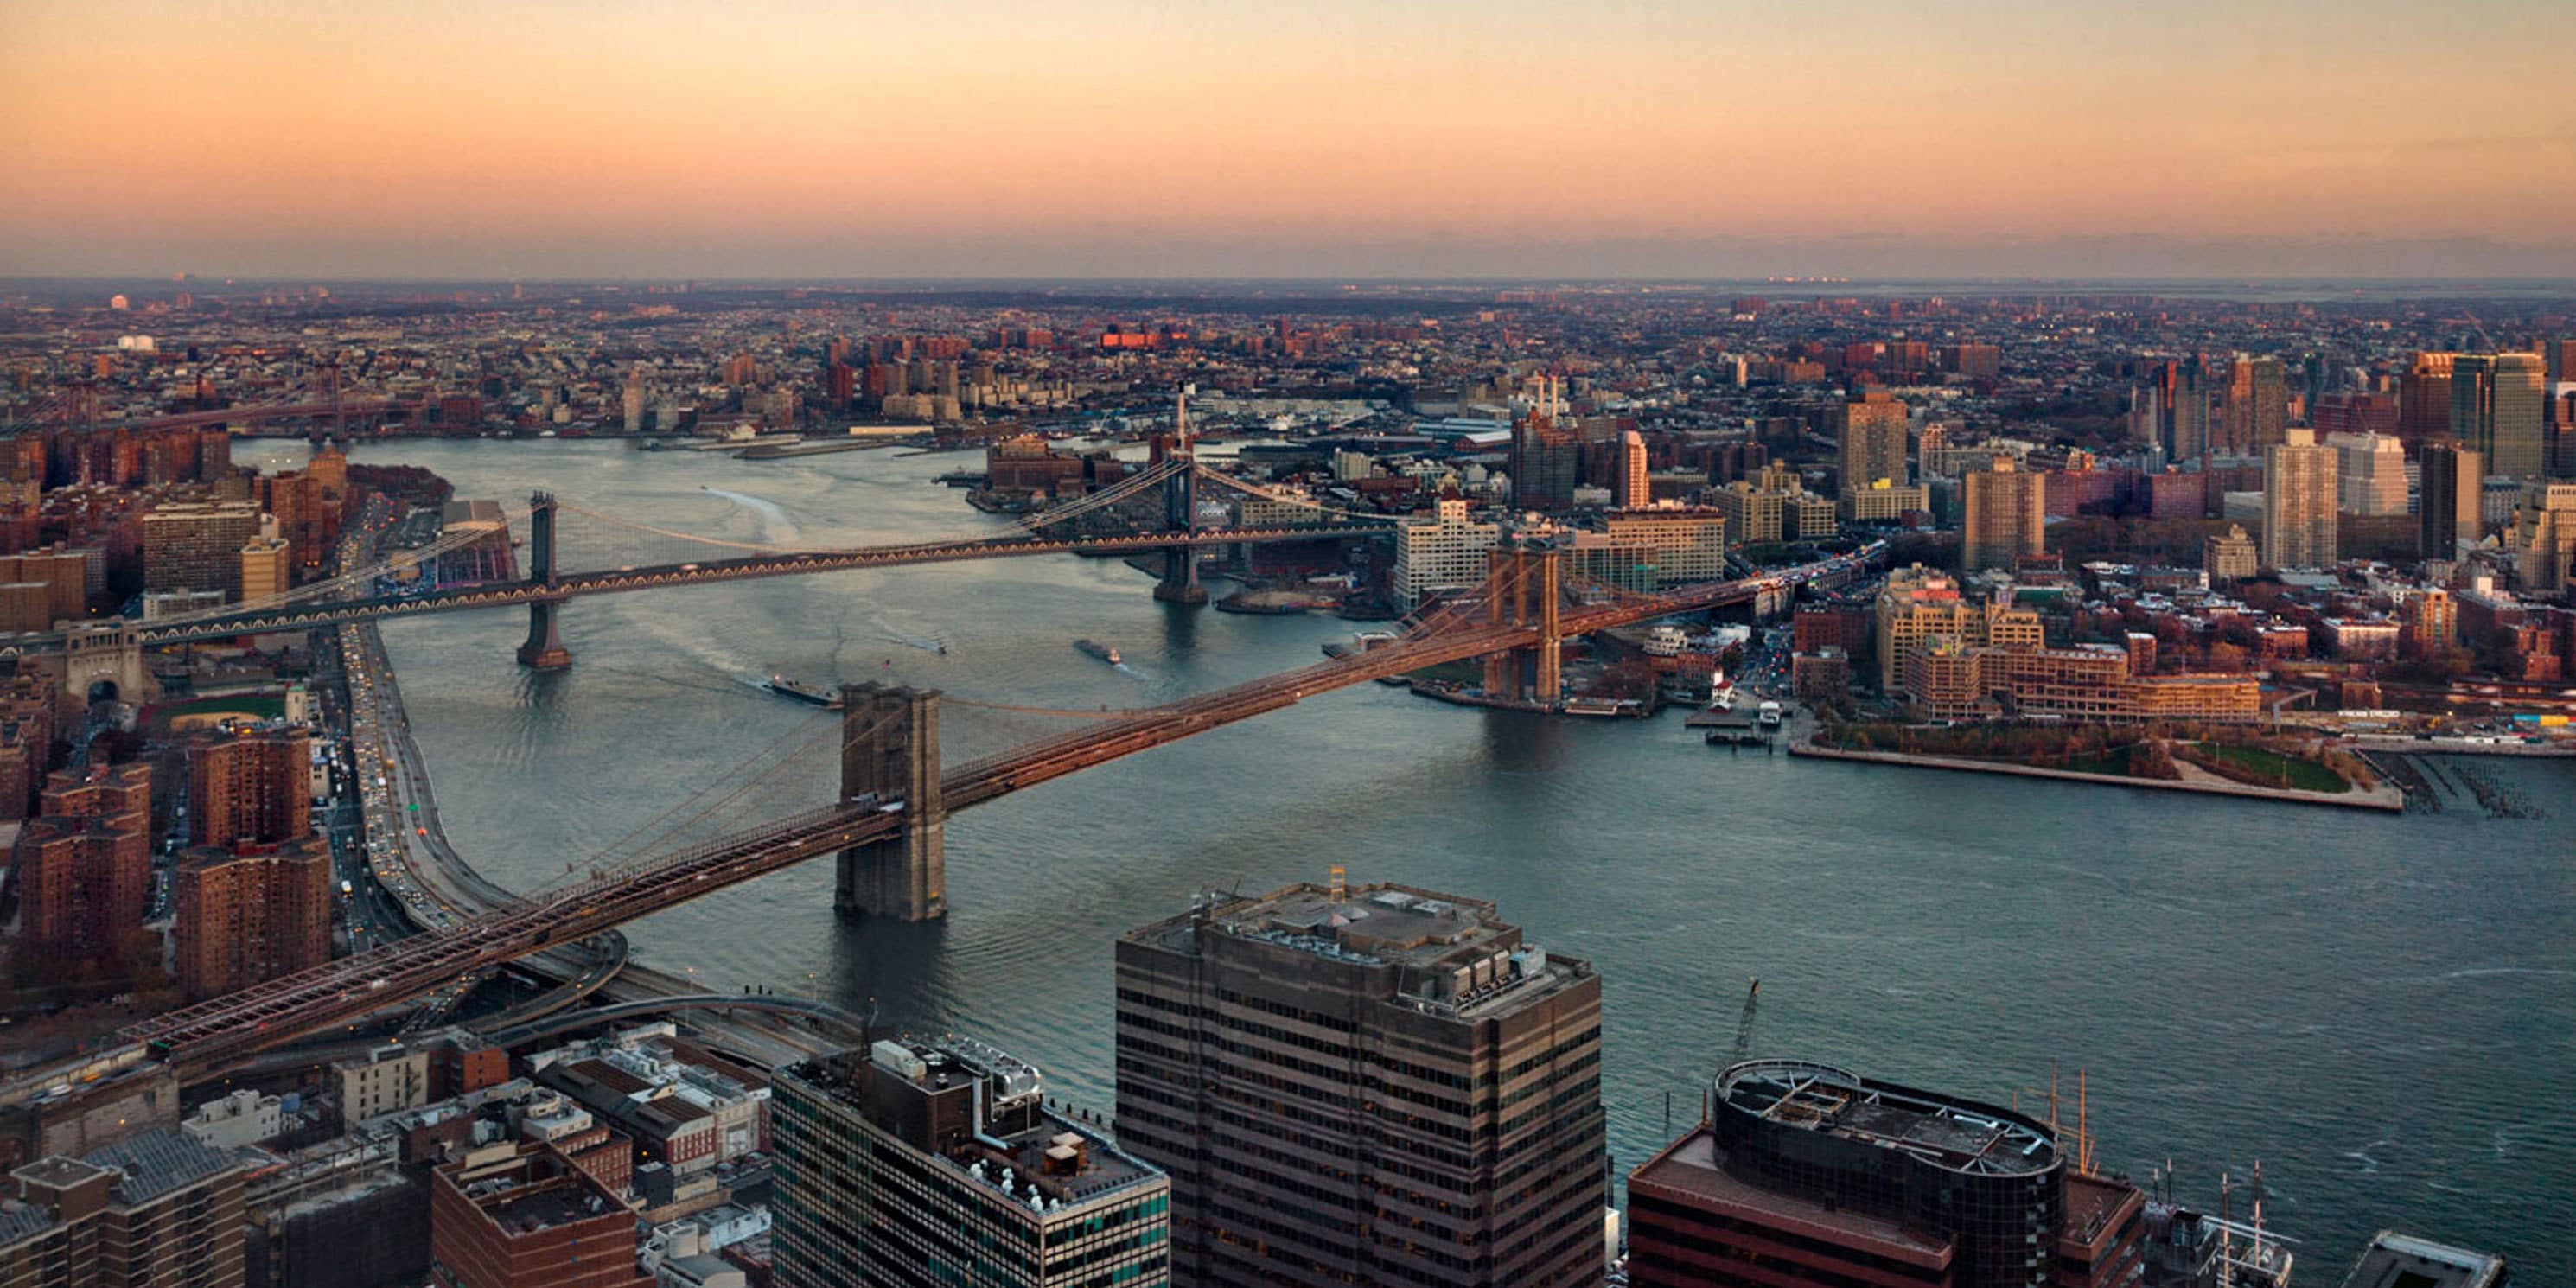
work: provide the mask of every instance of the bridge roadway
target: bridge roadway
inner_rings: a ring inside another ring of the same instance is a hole
[[[125,1030],[130,1045],[93,1057],[70,1073],[84,1078],[159,1056],[188,1075],[429,992],[462,973],[508,962],[605,931],[637,918],[823,855],[893,836],[904,826],[902,805],[858,806],[836,803],[795,814],[661,858],[648,868],[513,902],[477,918],[156,1017]],[[1472,621],[1462,612],[1395,643],[1090,726],[955,767],[942,776],[943,797],[952,811],[1345,686],[1537,643],[1534,626]],[[1569,636],[1688,611],[1739,603],[1773,591],[1850,573],[1876,556],[1873,549],[1755,578],[1703,584],[1561,614],[1560,633]],[[57,1068],[0,1086],[0,1102],[30,1096],[65,1073]]]
[[[926,543],[754,556],[560,575],[551,581],[457,588],[413,596],[384,596],[227,614],[216,617],[137,625],[138,642],[147,647],[229,638],[245,634],[309,630],[350,623],[438,612],[556,602],[582,596],[835,571],[1082,552],[1112,555],[1174,547],[1315,540],[1383,534],[1388,525],[1337,524],[1079,538],[1044,538]],[[60,650],[65,637],[49,633],[0,638],[0,658]]]

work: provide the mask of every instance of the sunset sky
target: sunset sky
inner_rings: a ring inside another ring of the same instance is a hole
[[[0,275],[151,273],[434,276],[1756,275],[2576,275],[2576,2],[2503,0],[2103,4],[1849,0],[1817,5],[1557,0],[1037,3],[265,3],[0,0]]]

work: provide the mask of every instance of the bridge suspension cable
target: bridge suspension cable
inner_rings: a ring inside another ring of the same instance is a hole
[[[1234,490],[1244,495],[1313,510],[1320,514],[1369,523],[1391,524],[1395,521],[1386,514],[1334,506],[1313,498],[1258,484],[1211,468],[1202,464],[1195,467],[1200,478]]]
[[[280,609],[302,604],[335,601],[364,596],[378,579],[408,566],[428,565],[444,555],[484,539],[486,533],[472,528],[457,528],[420,547],[395,551],[377,563],[313,581],[279,594],[155,619],[156,625],[173,626]]]
[[[891,544],[888,548],[941,548],[1003,543],[1028,537],[1127,501],[1164,483],[1189,466],[1175,457],[1110,486],[1059,506],[1013,517],[1006,526],[985,531],[956,533],[952,536]],[[790,546],[685,532],[591,510],[568,502],[557,501],[558,513],[579,515],[611,530],[644,534],[704,547],[754,556],[789,554],[837,555],[869,547]],[[558,529],[559,551],[567,534]]]

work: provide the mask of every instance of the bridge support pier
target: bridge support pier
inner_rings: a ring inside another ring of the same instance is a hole
[[[1208,595],[1198,576],[1199,554],[1196,546],[1184,545],[1164,548],[1162,573],[1153,595],[1160,602],[1194,605],[1207,603]],[[1173,530],[1186,533],[1197,530],[1197,496],[1195,467],[1182,469],[1162,485],[1166,524]],[[1179,406],[1176,441],[1168,445],[1158,442],[1154,462],[1157,466],[1172,458],[1190,464],[1185,399]]]
[[[516,655],[519,663],[533,670],[546,671],[566,669],[572,664],[572,656],[560,637],[558,617],[562,601],[536,601],[530,603],[530,628],[527,638],[519,647]]]
[[[517,650],[517,661],[530,669],[545,671],[567,669],[572,663],[572,655],[562,641],[559,628],[560,601],[535,601],[530,604],[530,629],[526,639]]]
[[[1163,552],[1163,571],[1153,593],[1155,599],[1162,602],[1194,605],[1208,603],[1208,593],[1199,580],[1197,551],[1194,546],[1167,547]]]
[[[562,603],[560,599],[531,601],[529,635],[517,652],[517,660],[524,666],[541,671],[566,669],[573,659],[560,638],[558,618]],[[557,501],[553,494],[540,490],[531,494],[529,582],[542,587],[554,582],[556,573],[555,536]]]
[[[842,800],[903,804],[904,827],[898,835],[842,851],[838,857],[834,910],[844,916],[879,915],[913,923],[944,917],[944,802],[941,793],[939,727],[940,692],[873,683],[843,686]]]
[[[1487,606],[1488,622],[1532,625],[1538,629],[1538,642],[1533,648],[1513,649],[1484,658],[1484,688],[1489,697],[1554,704],[1562,699],[1560,612],[1560,557],[1558,551],[1515,549],[1493,551],[1490,558],[1495,590]]]

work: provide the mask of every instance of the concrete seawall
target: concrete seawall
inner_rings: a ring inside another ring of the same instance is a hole
[[[2062,780],[2109,786],[2199,793],[2278,802],[2402,812],[2405,804],[2402,791],[2387,784],[2355,788],[2347,793],[2326,793],[2263,787],[2220,780],[2190,781],[2135,778],[1958,758],[1927,756],[1896,752],[1848,750],[1793,741],[1787,750],[1794,756]]]

